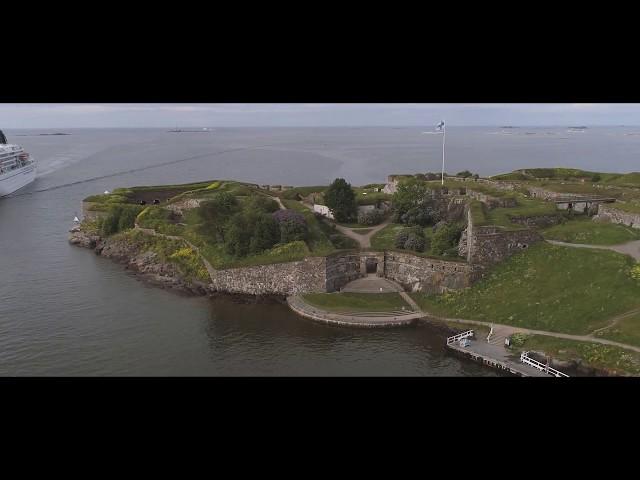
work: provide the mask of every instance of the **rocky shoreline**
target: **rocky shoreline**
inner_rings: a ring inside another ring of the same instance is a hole
[[[120,239],[109,238],[104,239],[99,235],[83,231],[81,224],[72,228],[69,233],[69,243],[76,246],[93,250],[95,254],[111,260],[124,266],[127,271],[143,282],[160,288],[170,290],[180,294],[194,296],[205,296],[211,298],[226,298],[240,304],[261,304],[286,303],[286,297],[278,295],[252,295],[223,292],[213,289],[211,284],[198,281],[185,279],[174,264],[161,261],[156,253],[141,250],[135,245]]]

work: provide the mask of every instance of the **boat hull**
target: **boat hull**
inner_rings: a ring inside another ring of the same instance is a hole
[[[4,174],[0,176],[0,197],[7,196],[24,187],[34,181],[36,177],[36,166],[35,163]]]

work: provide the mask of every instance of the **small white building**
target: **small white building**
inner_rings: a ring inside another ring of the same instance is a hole
[[[314,212],[318,213],[328,218],[333,219],[334,219],[334,217],[330,209],[326,205],[314,204],[313,207]]]

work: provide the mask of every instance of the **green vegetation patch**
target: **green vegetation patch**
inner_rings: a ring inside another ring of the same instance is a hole
[[[522,335],[514,349],[518,353],[522,351],[541,351],[553,358],[564,360],[582,359],[591,367],[607,370],[615,374],[623,374],[636,376],[640,374],[640,353],[615,346],[605,345],[596,343],[571,340],[539,335]]]
[[[282,198],[289,200],[297,200],[298,196],[305,197],[313,193],[324,193],[328,188],[328,186],[304,186],[292,188],[280,193],[278,192]]]
[[[572,243],[602,245],[613,245],[623,243],[634,240],[640,239],[640,230],[621,225],[595,222],[588,218],[579,218],[565,223],[548,228],[543,232],[543,236],[547,239]]]
[[[502,207],[486,210],[486,219],[484,224],[491,225],[501,226],[507,229],[523,229],[522,225],[512,223],[511,217],[530,217],[555,215],[562,216],[561,212],[557,211],[555,204],[537,199],[527,198],[523,196],[516,197],[517,207]]]
[[[610,251],[570,248],[541,243],[511,257],[488,272],[485,277],[469,289],[436,296],[414,293],[413,297],[425,310],[439,316],[486,321],[543,330],[576,334],[585,334],[606,325],[611,317],[640,306],[640,280],[633,279],[631,274],[634,263],[630,257]]]
[[[328,311],[339,312],[385,312],[402,311],[403,308],[409,312],[411,309],[398,293],[376,293],[372,294],[362,293],[318,293],[303,295],[304,300],[309,304]]]
[[[161,261],[175,264],[178,269],[185,279],[206,282],[210,280],[208,272],[199,254],[184,242],[177,240],[173,240],[157,236],[148,235],[136,230],[130,230],[126,232],[118,234],[122,240],[135,244],[140,250],[149,251],[157,254]]]
[[[640,202],[616,202],[612,207],[618,210],[631,213],[640,213]]]
[[[459,257],[457,251],[457,242],[455,246],[451,245],[441,254],[437,254],[431,249],[433,240],[436,235],[431,225],[423,228],[425,243],[425,251],[419,252],[396,247],[396,239],[401,232],[409,231],[414,228],[420,227],[408,227],[404,224],[390,223],[371,237],[371,250],[380,250],[395,251],[414,255],[427,258],[431,258],[450,261],[457,261],[464,262],[466,259]],[[463,224],[453,224],[451,228],[461,229]],[[442,248],[442,242],[437,242],[436,246]]]
[[[623,318],[611,327],[596,333],[595,336],[612,340],[631,345],[640,346],[640,311],[630,316]]]

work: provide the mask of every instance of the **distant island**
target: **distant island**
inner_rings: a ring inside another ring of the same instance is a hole
[[[17,134],[14,136],[50,136],[69,135],[73,135],[70,133],[40,133],[38,134]]]
[[[213,131],[212,130],[207,128],[203,128],[201,129],[176,129],[170,130],[167,132],[172,133],[200,133],[204,132],[208,133]]]

